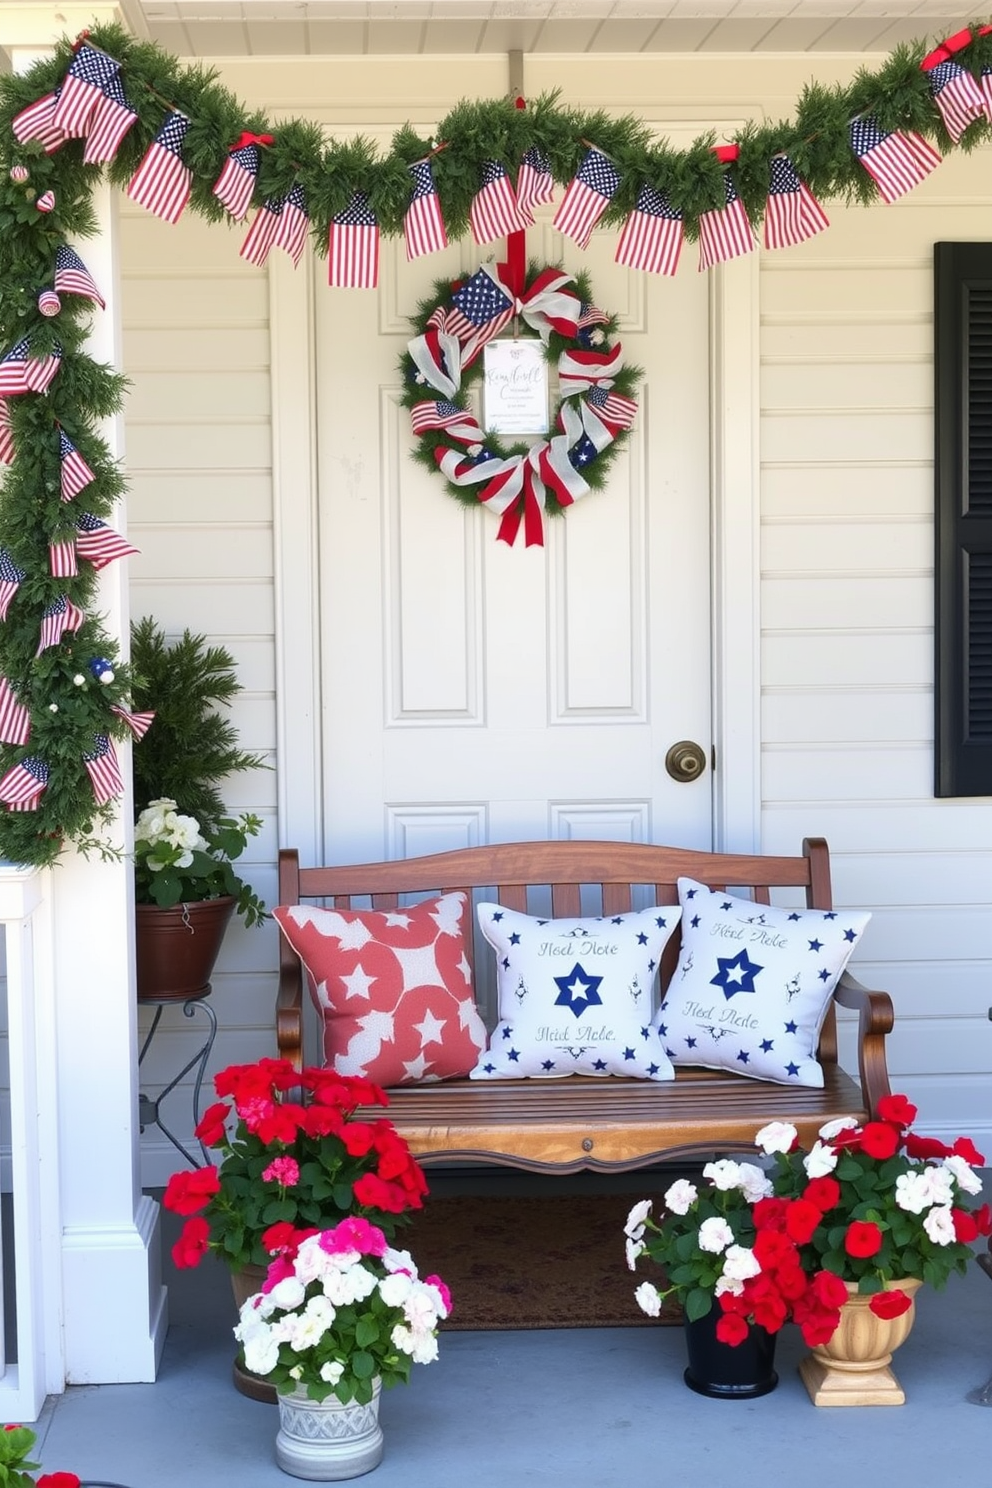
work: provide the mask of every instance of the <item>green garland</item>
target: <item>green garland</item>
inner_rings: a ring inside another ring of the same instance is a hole
[[[612,349],[618,322],[615,315],[573,339],[550,330],[548,341],[542,345],[546,362],[555,366],[563,351],[580,347],[606,352]],[[629,440],[629,431],[620,428],[612,441],[580,469],[583,478],[593,490],[601,490],[605,484],[611,464]],[[435,308],[448,303],[463,281],[436,280],[433,299],[422,300],[410,322],[415,335],[422,335]],[[402,354],[400,369],[403,385],[402,403],[409,410],[426,398],[437,396],[419,377],[408,350]],[[435,451],[456,448],[443,430],[423,432],[415,441],[414,459],[436,475],[439,467]],[[482,378],[484,360],[480,356],[462,373],[460,394],[450,401],[467,412],[472,412],[472,392]],[[643,370],[635,365],[622,364],[613,380],[613,392],[633,399],[643,378]],[[486,433],[483,448],[498,461],[528,453],[528,442],[506,444],[494,433]],[[479,507],[478,488],[459,486],[444,478],[446,492],[468,508]],[[584,307],[594,303],[588,274],[582,272],[571,276],[575,294]],[[569,509],[553,498],[544,507],[545,516],[560,517]],[[532,284],[542,267],[530,262],[527,272],[527,284]],[[525,324],[519,328],[522,335],[539,339]],[[557,409],[550,421],[554,430]]]
[[[184,65],[154,44],[138,42],[119,26],[94,27],[88,40],[117,59],[137,119],[110,166],[84,166],[78,139],[47,156],[38,143],[19,147],[10,131],[13,115],[61,83],[72,57],[68,38],[26,74],[0,76],[0,356],[25,336],[35,358],[62,344],[63,364],[45,396],[23,395],[8,398],[16,459],[3,476],[0,542],[25,576],[0,627],[0,671],[31,712],[29,746],[0,746],[0,776],[30,753],[46,760],[50,779],[35,812],[0,811],[0,854],[14,862],[37,865],[54,862],[66,841],[107,851],[95,834],[112,809],[96,806],[82,760],[96,732],[126,738],[128,725],[110,708],[127,706],[131,679],[93,606],[97,576],[86,562],[76,578],[56,579],[49,574],[48,547],[73,521],[60,499],[57,421],[96,474],[81,508],[105,519],[126,488],[122,474],[97,432],[98,421],[121,412],[126,380],[85,353],[91,305],[68,295],[55,321],[40,315],[36,297],[50,282],[58,245],[86,238],[97,230],[89,193],[101,178],[124,188],[169,111],[178,107],[191,121],[182,153],[194,176],[190,210],[213,222],[227,219],[212,190],[232,145],[244,131],[274,134],[274,144],[263,151],[254,198],[256,206],[300,183],[306,191],[315,253],[325,254],[330,220],[364,190],[385,237],[400,236],[409,199],[408,165],[432,153],[435,184],[450,238],[465,234],[483,163],[498,159],[513,176],[528,148],[542,151],[559,186],[570,183],[590,143],[613,160],[622,180],[601,221],[608,226],[624,222],[643,183],[661,191],[683,215],[686,237],[697,239],[700,213],[723,206],[724,167],[711,150],[716,136],[707,133],[683,151],[655,141],[642,120],[563,107],[552,92],[519,109],[511,98],[460,103],[442,120],[432,141],[404,125],[383,157],[369,140],[329,141],[321,127],[303,119],[272,124],[218,84],[213,71]],[[848,125],[853,116],[871,111],[883,130],[917,130],[943,150],[974,148],[991,134],[986,119],[971,124],[956,144],[948,135],[919,65],[927,49],[923,42],[898,47],[877,70],[861,69],[848,86],[806,85],[789,120],[743,126],[733,140],[740,147],[733,178],[753,224],[761,219],[767,195],[770,157],[784,150],[815,197],[868,204],[878,199],[877,187],[849,148]],[[62,593],[88,614],[78,633],[36,656],[41,612]],[[992,64],[992,35],[977,36],[955,57],[977,77]],[[97,657],[110,662],[115,678],[102,684],[88,668]],[[55,194],[55,210],[42,215],[35,203],[48,190]],[[14,165],[29,167],[26,183],[10,179]]]

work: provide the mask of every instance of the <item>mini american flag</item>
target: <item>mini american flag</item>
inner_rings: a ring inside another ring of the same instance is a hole
[[[828,227],[829,221],[819,203],[799,176],[788,156],[780,153],[771,160],[769,194],[766,205],[764,224],[764,241],[766,248],[773,249],[799,244]]]
[[[412,197],[404,219],[404,231],[407,259],[411,261],[419,257],[446,248],[448,240],[442,216],[440,202],[434,182],[430,160],[425,158],[408,167],[412,182]]]
[[[941,162],[941,155],[919,134],[907,131],[883,132],[872,115],[852,120],[849,128],[851,148],[876,183],[884,200],[892,203],[926,178]]]
[[[756,247],[756,242],[744,207],[728,174],[724,174],[725,206],[701,214],[699,221],[699,270],[703,271],[718,263],[727,261],[750,252]]]
[[[525,152],[517,177],[516,192],[517,207],[529,225],[533,220],[533,209],[537,206],[552,202],[554,193],[554,181],[547,158],[538,148],[534,147]]]
[[[0,398],[0,464],[11,464],[14,458],[15,450],[11,429],[10,409],[5,399]]]
[[[596,386],[589,389],[586,395],[586,399],[604,421],[620,428],[628,429],[632,427],[638,408],[637,401],[602,387]]]
[[[533,217],[520,211],[510,178],[504,166],[498,161],[490,160],[483,165],[480,188],[470,204],[470,226],[475,242],[482,245],[513,232],[525,229]]]
[[[81,557],[99,569],[118,559],[137,554],[139,550],[130,545],[124,537],[91,513],[81,513],[77,521],[76,550]]]
[[[272,241],[272,245],[282,247],[291,257],[295,266],[299,265],[305,245],[310,222],[305,191],[301,184],[296,182],[284,199]]]
[[[484,443],[485,435],[472,413],[447,400],[418,402],[411,410],[411,425],[414,435],[419,436],[426,432],[434,430],[446,430],[451,437],[467,444]]]
[[[75,538],[71,537],[67,539],[52,541],[49,545],[49,562],[50,572],[53,577],[75,577],[78,573]]]
[[[174,111],[168,115],[148,149],[126,191],[130,198],[161,219],[173,224],[178,221],[190,197],[193,174],[183,160],[182,147],[190,122],[182,113]]]
[[[130,712],[121,705],[112,705],[110,711],[118,716],[126,723],[135,739],[139,741],[145,736],[154,719],[155,715],[154,711],[140,712]]]
[[[497,335],[513,319],[514,301],[485,269],[480,269],[452,295],[452,304],[445,321],[444,330],[457,338],[462,347],[462,368],[471,364],[486,343]]]
[[[58,296],[52,288],[48,287],[43,289],[39,294],[37,302],[39,311],[48,318],[53,317],[61,311],[61,302]]]
[[[594,227],[607,208],[620,182],[620,173],[608,158],[598,150],[590,148],[568,188],[551,225],[565,236],[571,237],[582,249],[588,246]]]
[[[113,161],[120,144],[137,119],[137,114],[128,101],[119,76],[115,75],[106,84],[103,90],[103,96],[96,109],[88,133],[83,158],[83,164],[109,163]]]
[[[682,213],[672,207],[666,195],[645,184],[640,189],[634,208],[624,226],[615,257],[616,263],[648,272],[674,275],[677,269],[683,241]]]
[[[266,200],[256,213],[240,250],[240,256],[258,267],[264,266],[275,239],[280,214],[283,208],[285,198],[271,198]]]
[[[64,432],[60,428],[59,436],[61,471],[61,498],[64,502],[72,499],[96,478],[94,473]]]
[[[21,394],[30,391],[27,380],[27,365],[30,353],[30,345],[27,338],[22,338],[0,360],[0,394],[13,395]]]
[[[20,569],[13,561],[8,551],[4,548],[0,548],[0,622],[5,620],[12,600],[25,576],[25,571]]]
[[[85,138],[96,107],[101,102],[105,86],[118,74],[120,64],[106,54],[84,43],[76,52],[60,89],[60,96],[53,115],[53,122],[69,138]]]
[[[85,619],[84,613],[69,601],[66,595],[61,595],[48,606],[43,613],[39,639],[39,645],[36,655],[41,655],[46,649],[58,644],[65,633],[78,631]]]
[[[105,301],[99,291],[95,282],[80,257],[69,246],[61,245],[56,251],[54,282],[55,292],[75,294],[92,300],[99,304],[101,308],[105,308]]]
[[[255,186],[261,158],[261,141],[273,142],[273,136],[254,138],[243,134],[242,139],[229,153],[221,173],[212,189],[213,194],[236,220],[241,221],[245,216],[250,205]]]
[[[331,218],[328,247],[328,282],[333,287],[362,288],[376,288],[378,281],[379,267],[380,233],[377,219],[364,192],[356,192],[347,207]]]
[[[969,70],[952,60],[946,59],[928,67],[926,57],[921,66],[927,74],[930,91],[950,136],[956,143],[967,126],[986,113],[986,103],[982,90]]]
[[[36,809],[38,800],[48,784],[49,774],[48,766],[39,757],[29,756],[10,768],[0,780],[0,801],[12,809],[31,810]]]
[[[24,108],[12,119],[12,130],[17,140],[22,143],[35,141],[41,143],[46,153],[51,154],[66,142],[67,135],[54,124],[54,114],[59,101],[59,91],[55,90]]]
[[[0,743],[22,746],[27,743],[30,732],[30,716],[27,708],[21,703],[6,677],[0,676]]]
[[[60,368],[63,356],[63,347],[57,341],[48,355],[40,358],[28,357],[25,366],[25,377],[28,390],[38,393],[45,392]]]
[[[122,793],[124,787],[119,765],[113,744],[106,734],[94,734],[94,748],[83,755],[84,764],[91,781],[95,800],[99,806]]]

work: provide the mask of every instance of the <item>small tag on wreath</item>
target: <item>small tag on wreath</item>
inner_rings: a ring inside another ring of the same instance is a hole
[[[497,539],[513,545],[522,526],[526,546],[543,546],[545,517],[562,516],[573,503],[604,484],[610,463],[625,443],[638,409],[634,394],[643,374],[639,368],[624,365],[621,345],[613,340],[616,318],[595,307],[585,275],[571,276],[558,267],[529,268],[526,286],[518,296],[509,285],[507,265],[484,266],[464,282],[435,285],[437,304],[424,308],[403,359],[404,401],[409,410],[417,460],[442,474],[448,493],[467,506],[481,503],[500,518]],[[509,335],[534,339],[549,367],[558,370],[559,398],[551,420],[551,434],[530,444],[505,445],[495,432],[483,428],[471,402],[483,374],[483,348],[496,337]]]

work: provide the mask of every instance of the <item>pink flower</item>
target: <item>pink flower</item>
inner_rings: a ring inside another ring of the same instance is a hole
[[[285,1187],[294,1187],[299,1182],[300,1174],[299,1165],[293,1157],[283,1156],[274,1159],[262,1173],[262,1180],[268,1182],[277,1182]]]
[[[323,1231],[319,1239],[320,1248],[329,1254],[339,1254],[350,1251],[379,1256],[384,1255],[388,1247],[385,1233],[361,1216],[350,1216],[331,1229]]]
[[[451,1313],[451,1296],[449,1288],[443,1280],[435,1274],[425,1277],[425,1284],[436,1288],[440,1294],[447,1314]]]

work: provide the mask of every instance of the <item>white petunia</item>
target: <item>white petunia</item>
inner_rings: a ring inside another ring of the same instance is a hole
[[[334,1386],[339,1382],[344,1372],[344,1366],[340,1361],[333,1360],[327,1361],[321,1366],[319,1373],[322,1380]]]
[[[432,1362],[438,1358],[438,1342],[433,1333],[415,1334],[411,1352],[411,1356],[414,1362],[424,1364]]]
[[[744,1282],[724,1273],[715,1283],[714,1292],[715,1296],[719,1296],[725,1293],[729,1293],[738,1296],[743,1294],[744,1288]]]
[[[396,1324],[393,1329],[391,1335],[391,1341],[394,1347],[404,1353],[412,1355],[414,1347],[414,1336],[412,1330],[404,1324]]]
[[[931,1241],[937,1246],[945,1246],[954,1242],[956,1237],[950,1205],[932,1207],[923,1219],[923,1227]]]
[[[676,1215],[685,1215],[698,1198],[698,1191],[695,1185],[685,1179],[679,1179],[669,1187],[664,1196],[665,1207],[672,1213]]]
[[[717,1161],[706,1164],[703,1169],[703,1177],[708,1179],[719,1191],[729,1191],[741,1186],[740,1166],[738,1162],[728,1159],[722,1159]]]
[[[656,1286],[645,1281],[635,1290],[634,1295],[638,1305],[643,1312],[650,1317],[656,1317],[660,1315],[662,1298]]]
[[[330,1326],[331,1318],[319,1316],[306,1310],[298,1316],[291,1336],[288,1340],[290,1347],[298,1354],[318,1344]]]
[[[931,1202],[937,1205],[950,1205],[954,1198],[954,1182],[952,1173],[946,1167],[929,1165],[923,1170],[929,1185],[931,1196]]]
[[[698,1232],[697,1242],[700,1249],[710,1253],[718,1254],[726,1250],[727,1246],[733,1244],[735,1238],[732,1229],[726,1220],[719,1216],[713,1216],[703,1221]]]
[[[652,1200],[644,1199],[635,1204],[629,1212],[624,1228],[624,1233],[632,1239],[636,1240],[640,1239],[644,1232],[644,1223],[652,1208]]]
[[[739,1167],[740,1175],[740,1188],[748,1203],[755,1203],[762,1198],[772,1195],[774,1191],[772,1183],[765,1172],[755,1164],[741,1163]]]
[[[828,1145],[817,1140],[803,1160],[803,1166],[809,1179],[814,1179],[829,1175],[836,1167],[838,1160],[838,1154]]]
[[[266,1375],[274,1369],[278,1361],[279,1346],[269,1333],[259,1331],[244,1341],[244,1356],[246,1368],[255,1374]]]
[[[295,1276],[286,1276],[276,1283],[269,1294],[275,1306],[281,1309],[291,1310],[301,1306],[305,1299],[305,1288],[302,1282]]]
[[[413,1284],[412,1278],[402,1273],[395,1273],[381,1279],[378,1284],[380,1294],[384,1302],[390,1307],[402,1305],[411,1291]]]
[[[827,1123],[819,1129],[819,1136],[825,1140],[832,1140],[843,1131],[857,1128],[859,1123],[854,1116],[837,1118]]]
[[[405,1272],[416,1279],[418,1275],[417,1267],[409,1251],[395,1249],[389,1246],[382,1257],[387,1270],[391,1272]]]
[[[760,1129],[755,1138],[756,1145],[766,1154],[781,1153],[788,1153],[796,1141],[798,1134],[797,1129],[788,1122],[773,1121]]]
[[[962,1191],[972,1195],[982,1193],[982,1182],[977,1176],[971,1166],[962,1157],[955,1155],[949,1155],[942,1160],[943,1166],[952,1173]]]
[[[761,1273],[761,1266],[752,1249],[733,1244],[727,1247],[724,1258],[723,1275],[734,1280],[744,1281]]]
[[[933,1204],[931,1185],[924,1171],[912,1171],[897,1176],[895,1188],[895,1201],[898,1207],[906,1212],[919,1215]]]
[[[636,1270],[636,1263],[639,1257],[646,1252],[646,1247],[642,1241],[636,1241],[628,1237],[625,1242],[626,1254],[626,1258],[628,1269],[632,1272]]]

